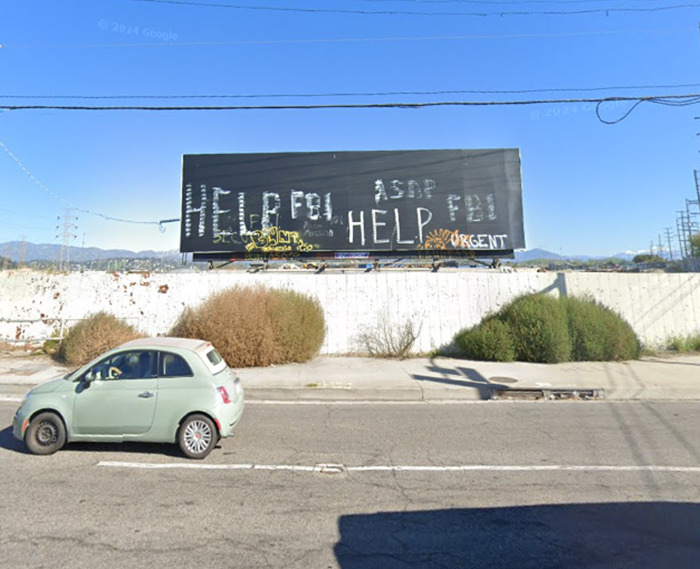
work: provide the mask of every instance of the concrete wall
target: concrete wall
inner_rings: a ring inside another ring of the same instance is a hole
[[[48,337],[60,324],[56,319],[71,321],[100,310],[105,310],[136,325],[142,332],[153,335],[166,333],[185,306],[195,306],[213,292],[237,285],[263,284],[275,288],[291,289],[317,297],[325,309],[328,331],[322,353],[340,354],[358,351],[357,335],[381,322],[400,325],[410,318],[421,327],[415,350],[424,351],[447,344],[459,329],[478,323],[482,317],[521,293],[538,291],[575,295],[587,294],[623,314],[646,344],[655,345],[672,336],[700,333],[700,274],[555,273],[476,271],[405,272],[395,271],[333,273],[274,272],[253,274],[225,271],[199,273],[127,274],[92,272],[57,275],[21,270],[0,272],[0,321],[0,339],[25,340]]]

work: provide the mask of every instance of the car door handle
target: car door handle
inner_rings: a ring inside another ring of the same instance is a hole
[[[146,391],[139,394],[138,397],[143,398],[150,398],[154,396],[154,393]]]

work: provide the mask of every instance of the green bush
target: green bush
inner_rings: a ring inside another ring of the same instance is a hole
[[[673,337],[669,339],[666,346],[668,350],[680,353],[700,352],[700,333],[692,335],[679,337]]]
[[[569,361],[571,356],[571,340],[569,335],[566,310],[563,304],[556,297],[540,294],[535,294],[518,297],[503,309],[499,314],[499,318],[506,323],[513,339],[516,357],[520,361],[546,363],[555,363]]]
[[[481,324],[459,332],[455,338],[455,343],[466,358],[475,360],[488,361],[500,361],[507,362],[515,360],[515,348],[507,323],[492,317],[484,320]]]
[[[325,338],[325,321],[323,311],[317,300],[295,292],[261,287],[235,287],[213,295],[198,307],[186,309],[169,332],[171,336],[198,338],[211,342],[218,350],[231,367],[265,366],[309,360],[318,352]]]
[[[572,361],[604,361],[636,359],[640,355],[641,345],[630,325],[616,313],[590,298],[563,297],[559,298],[541,294],[532,294],[516,298],[499,312],[486,318],[477,326],[459,332],[455,337],[455,342],[467,358],[491,361],[517,361],[548,363]]]
[[[572,344],[572,361],[605,361],[637,359],[641,351],[641,345],[636,335],[629,324],[615,312],[590,298],[565,297],[561,299],[565,306],[568,313],[569,327]]]
[[[60,344],[57,355],[58,359],[70,365],[82,366],[103,353],[124,343],[142,336],[130,325],[105,312],[99,312],[89,316],[70,328]]]

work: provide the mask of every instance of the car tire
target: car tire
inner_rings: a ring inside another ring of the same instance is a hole
[[[25,434],[25,444],[27,448],[32,454],[43,455],[49,455],[54,453],[64,446],[66,441],[66,430],[62,419],[56,414],[52,412],[44,412],[35,416],[31,421]]]
[[[203,459],[213,450],[217,443],[219,436],[218,431],[212,420],[207,416],[199,414],[189,416],[185,419],[178,430],[177,441],[182,452],[186,457],[194,459]]]

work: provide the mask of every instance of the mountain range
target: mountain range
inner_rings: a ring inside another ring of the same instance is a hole
[[[152,259],[175,260],[180,259],[181,254],[178,250],[160,251],[149,250],[136,252],[123,249],[102,249],[94,247],[85,248],[69,246],[70,261],[78,263],[111,259]],[[24,262],[41,261],[50,261],[54,262],[60,259],[62,246],[57,244],[36,244],[18,241],[0,243],[0,257],[5,257],[15,262],[22,258]],[[535,260],[545,260],[564,261],[568,260],[583,261],[612,258],[630,261],[636,253],[632,252],[626,252],[608,256],[568,255],[559,254],[539,248],[515,252],[515,262],[527,262]]]
[[[94,247],[83,248],[70,246],[69,251],[69,257],[72,262],[85,262],[112,259],[121,259],[125,258],[134,259],[179,259],[181,254],[178,250],[162,251],[155,251],[149,250],[137,252],[123,249],[102,249]],[[56,261],[60,259],[62,246],[55,244],[36,244],[18,241],[0,243],[0,257],[6,257],[16,263],[22,257],[24,262],[41,261]]]
[[[538,248],[515,252],[515,262],[527,262],[535,260],[581,261],[586,261],[610,259],[618,259],[627,261],[631,261],[638,253],[629,251],[613,254],[615,255],[604,256],[582,255],[564,255]]]

